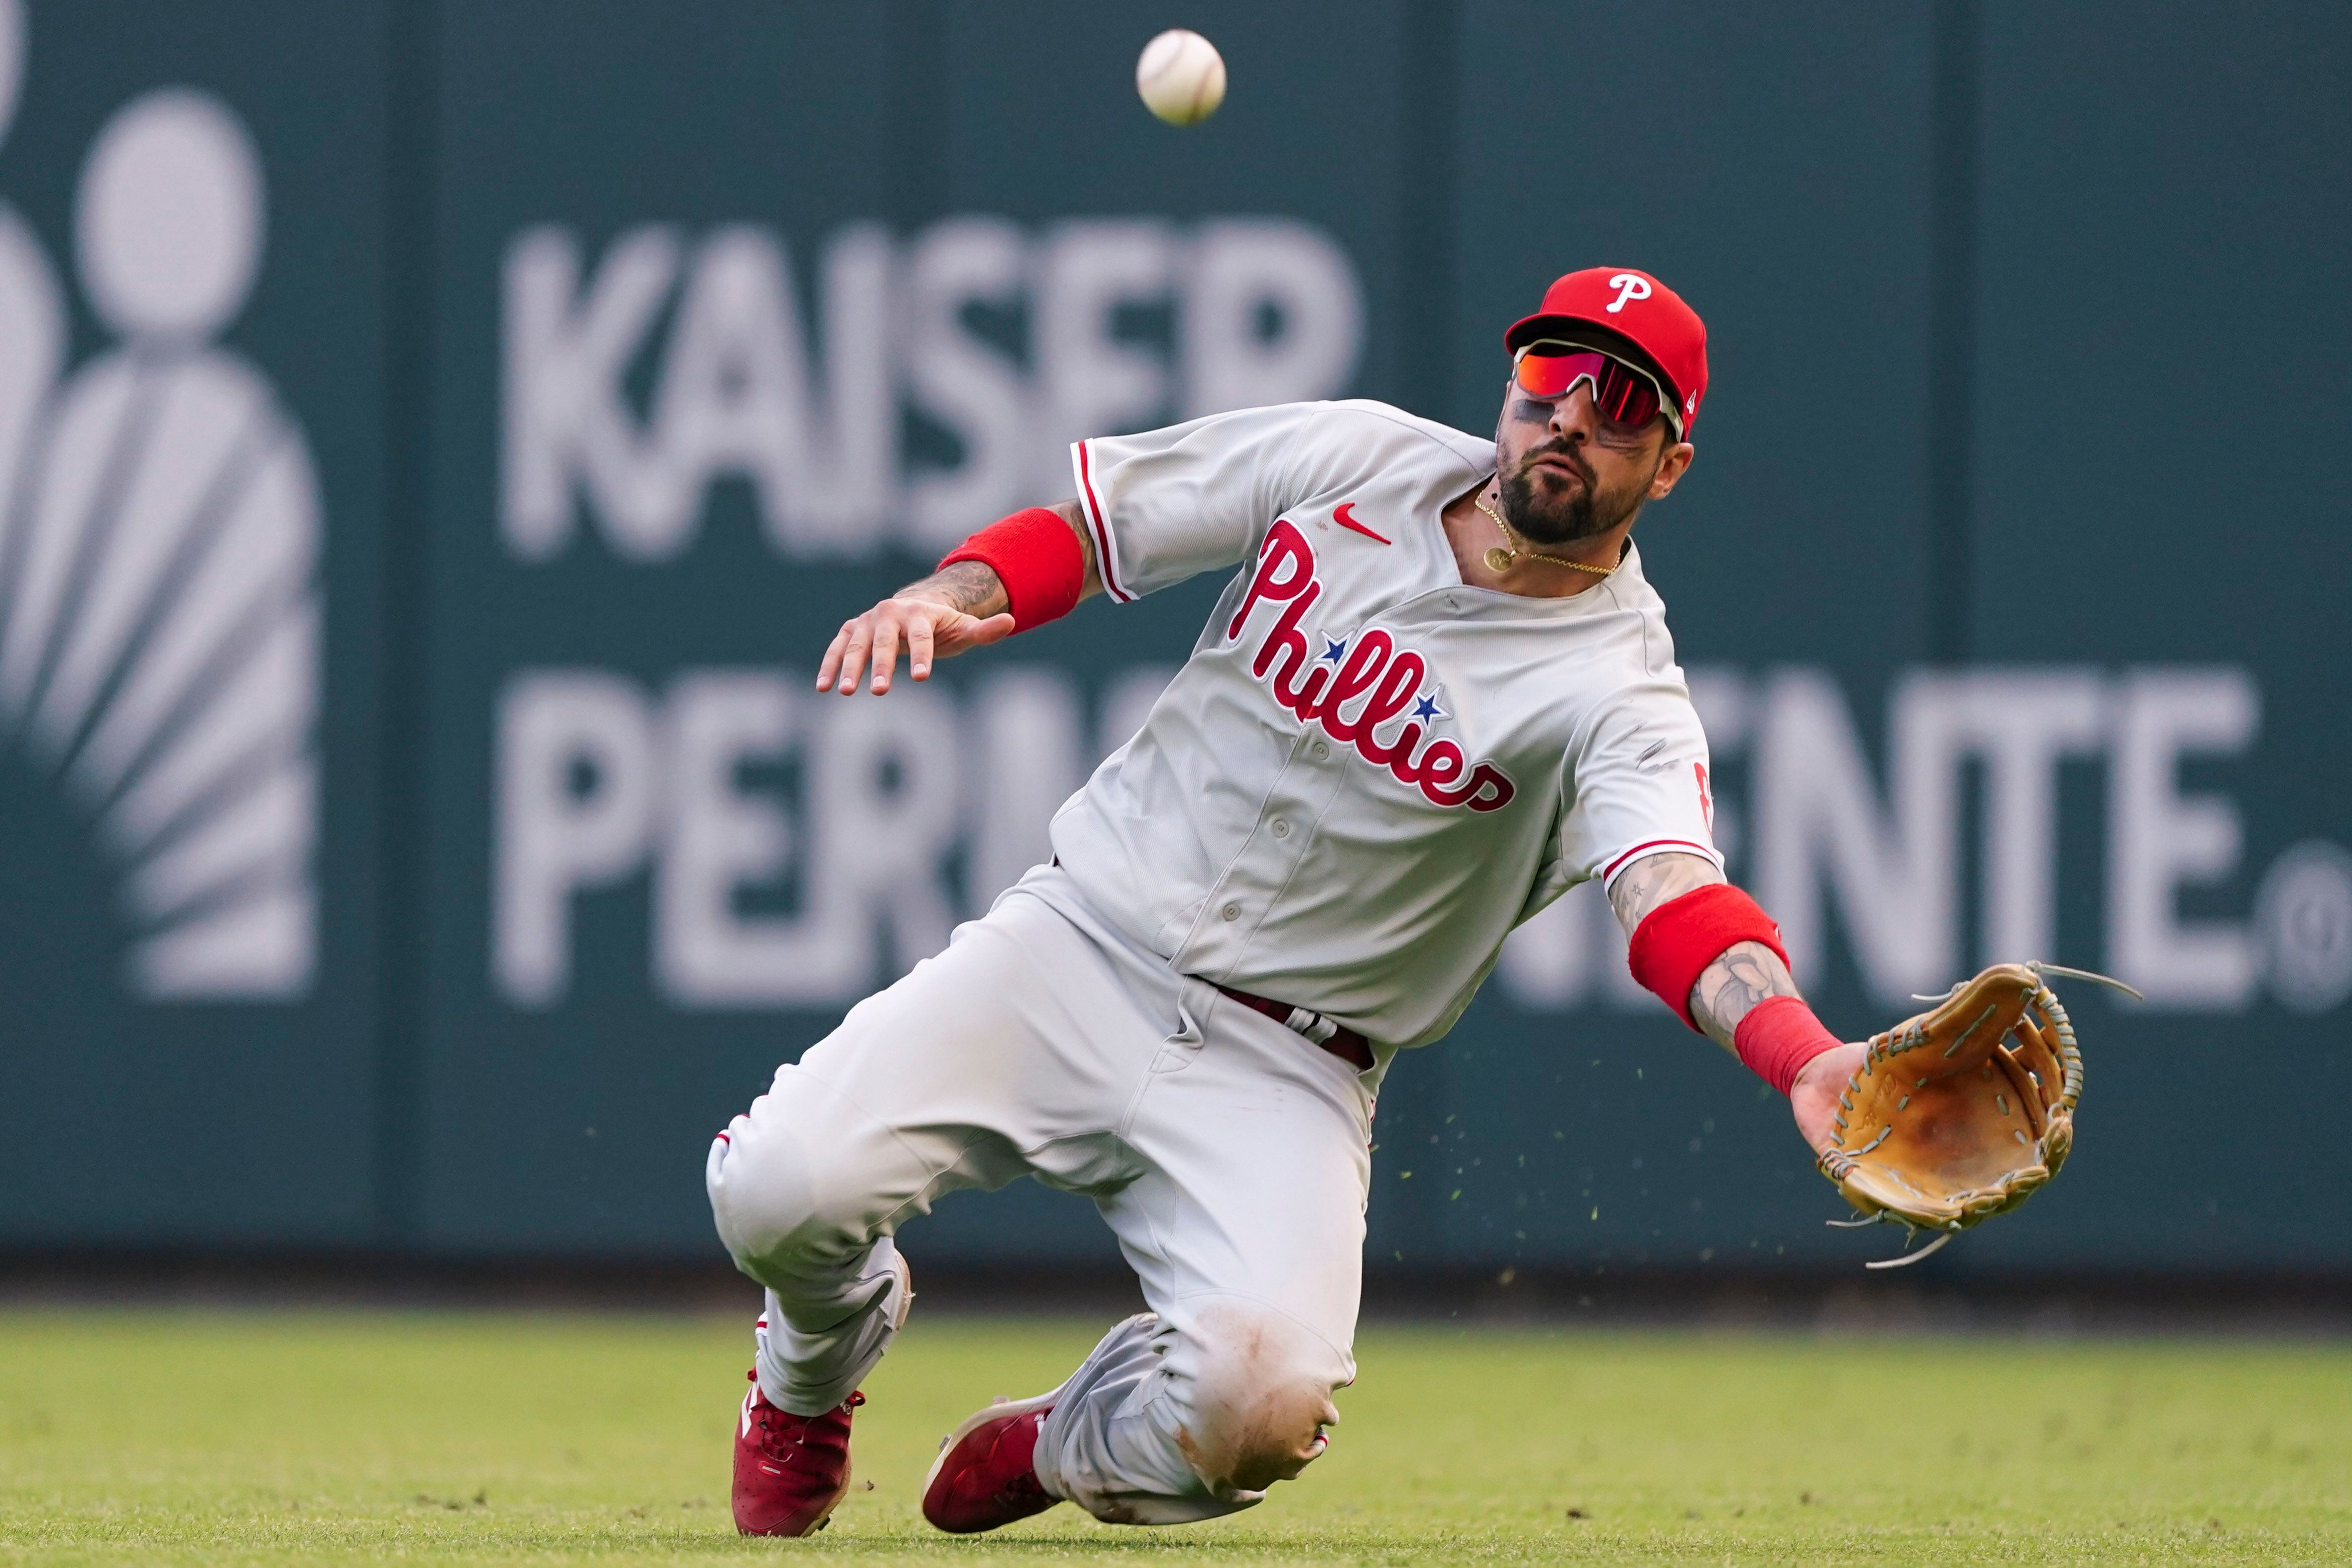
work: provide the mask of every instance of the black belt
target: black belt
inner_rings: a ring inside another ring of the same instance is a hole
[[[1360,1071],[1370,1071],[1376,1063],[1369,1040],[1360,1032],[1341,1026],[1324,1015],[1219,985],[1220,993],[1285,1026]]]

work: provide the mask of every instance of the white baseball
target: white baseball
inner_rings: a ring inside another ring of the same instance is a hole
[[[1213,45],[1197,32],[1179,28],[1164,31],[1150,40],[1142,52],[1137,66],[1137,88],[1141,99],[1156,117],[1172,125],[1190,126],[1206,119],[1220,107],[1227,86],[1224,62]]]

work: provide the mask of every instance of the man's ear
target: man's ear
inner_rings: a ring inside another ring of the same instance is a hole
[[[1649,499],[1662,499],[1671,493],[1695,457],[1695,448],[1689,442],[1676,442],[1669,444],[1662,454],[1659,465],[1647,492]]]

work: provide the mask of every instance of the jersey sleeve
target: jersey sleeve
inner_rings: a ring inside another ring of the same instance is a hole
[[[1120,603],[1207,571],[1229,568],[1247,558],[1280,512],[1296,502],[1300,446],[1323,404],[1302,403],[1235,411],[1133,435],[1097,437],[1074,444],[1072,454],[1079,500],[1092,538],[1103,587]]]
[[[1713,841],[1709,758],[1705,734],[1684,685],[1679,680],[1654,680],[1621,691],[1601,707],[1570,762],[1570,787],[1558,832],[1558,877],[1562,885],[1598,877],[1605,890],[1625,868],[1654,853],[1699,854],[1721,868],[1723,861]]]

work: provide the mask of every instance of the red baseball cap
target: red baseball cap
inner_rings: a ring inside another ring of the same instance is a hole
[[[1702,320],[1680,297],[1650,274],[1633,268],[1596,267],[1561,276],[1548,287],[1538,312],[1517,321],[1506,332],[1506,347],[1512,351],[1572,326],[1595,328],[1633,346],[1664,381],[1664,391],[1679,405],[1683,433],[1686,438],[1706,391],[1706,330]],[[1591,346],[1606,349],[1612,346],[1604,340]]]

